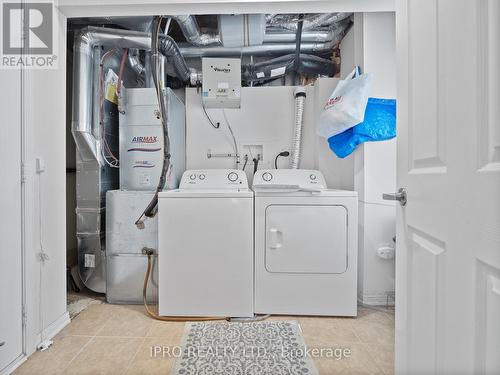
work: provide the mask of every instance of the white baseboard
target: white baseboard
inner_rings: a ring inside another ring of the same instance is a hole
[[[68,311],[67,311],[63,314],[43,330],[43,335],[44,339],[51,339],[61,331],[66,325],[70,323],[70,317]],[[38,341],[41,342],[41,334],[40,337]]]
[[[393,297],[387,297],[387,293],[365,294],[359,293],[358,295],[358,299],[362,304],[374,306],[393,306],[395,305],[395,301]]]
[[[3,369],[0,369],[0,375],[8,375],[12,373],[27,360],[27,356],[23,354],[17,358]]]
[[[69,313],[67,311],[58,318],[47,327],[43,331],[43,336],[45,340],[49,340],[55,337],[66,325],[70,323]],[[0,370],[0,375],[6,375],[10,374],[16,370],[19,366],[23,364],[32,353],[36,351],[36,348],[31,349],[26,348],[28,355],[24,354],[20,356],[5,368]],[[36,338],[37,346],[42,340],[42,334],[37,334]]]

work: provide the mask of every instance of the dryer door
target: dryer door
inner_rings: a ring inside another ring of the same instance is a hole
[[[347,211],[344,206],[336,205],[269,205],[266,210],[266,243],[265,264],[268,272],[277,273],[294,273],[315,274],[322,273],[337,274],[344,273],[347,268]]]

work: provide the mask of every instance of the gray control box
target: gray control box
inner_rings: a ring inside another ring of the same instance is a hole
[[[202,58],[202,93],[203,103],[206,108],[240,108],[241,94],[241,59],[231,58]]]

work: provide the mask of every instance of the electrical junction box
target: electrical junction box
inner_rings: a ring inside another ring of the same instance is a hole
[[[241,94],[241,59],[229,58],[202,58],[202,97],[204,108],[240,108]]]

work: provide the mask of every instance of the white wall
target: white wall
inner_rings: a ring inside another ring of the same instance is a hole
[[[26,353],[31,354],[40,342],[42,330],[44,338],[49,338],[70,321],[66,309],[66,239],[65,184],[66,156],[65,152],[66,106],[66,75],[65,71],[66,53],[66,19],[60,15],[59,20],[59,33],[58,70],[36,70],[26,71],[24,84],[23,103],[24,126],[26,131],[24,142],[25,148],[26,178],[25,223],[26,311],[27,315],[26,330]],[[41,267],[38,255],[40,251],[40,235],[42,240],[44,249],[49,258]],[[35,168],[36,157],[44,160],[45,172],[37,174]],[[40,327],[40,312],[43,321]],[[40,296],[42,303],[40,311]]]
[[[382,200],[382,192],[394,192],[396,188],[396,139],[388,141],[365,143],[354,153],[354,188],[359,194],[359,263],[360,269],[358,283],[359,297],[362,302],[369,304],[385,304],[388,294],[394,292],[395,260],[385,260],[378,257],[377,248],[384,244],[392,244],[392,238],[395,234],[395,203]],[[354,61],[366,72],[374,74],[370,96],[384,98],[396,98],[395,18],[394,13],[366,13],[355,15],[355,25],[351,31],[354,48],[346,49],[354,54]]]
[[[3,162],[0,171],[0,206],[3,218],[0,227],[0,341],[5,343],[0,349],[0,373],[22,354],[23,348],[22,320],[23,286],[22,271],[23,267],[22,234],[22,210],[21,157],[22,153],[21,144],[22,130],[21,104],[19,100],[21,93],[21,72],[1,69],[0,74],[0,82],[10,90],[0,90],[0,104],[2,116],[2,122],[0,128],[0,157]]]
[[[225,109],[226,116],[233,130],[242,155],[251,154],[244,145],[262,145],[264,160],[259,163],[259,169],[274,168],[274,159],[279,152],[290,149],[293,132],[294,116],[294,87],[289,86],[279,87],[243,87],[241,93],[241,109]],[[213,153],[234,153],[233,143],[221,109],[206,109],[213,122],[220,122],[220,128],[216,129],[210,124],[202,111],[200,93],[194,88],[187,88],[186,93],[187,149],[187,169],[206,168],[234,168],[234,158],[207,158],[208,149]],[[316,138],[313,119],[314,115],[314,87],[308,86],[304,116],[303,140],[300,168],[315,168],[315,142]],[[253,163],[250,159],[245,170],[250,182],[253,172]],[[289,158],[280,158],[279,163],[281,167],[288,166]]]

